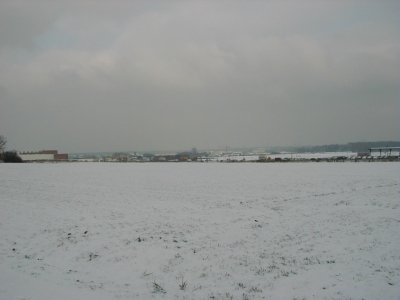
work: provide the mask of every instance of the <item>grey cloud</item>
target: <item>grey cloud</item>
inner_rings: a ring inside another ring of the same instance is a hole
[[[6,1],[1,10],[20,16],[24,15],[27,20],[20,29],[13,29],[15,21],[3,18],[0,47],[0,129],[13,147],[24,150],[51,147],[67,151],[168,149],[205,148],[224,146],[333,143],[360,140],[398,139],[399,126],[398,119],[400,67],[400,23],[394,15],[399,6],[396,2],[290,2],[213,2],[209,1],[163,2],[117,1],[114,6],[107,2],[61,3],[44,10],[48,3],[39,1],[32,9],[21,2],[12,5]]]

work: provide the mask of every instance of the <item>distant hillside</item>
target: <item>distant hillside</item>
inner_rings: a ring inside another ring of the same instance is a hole
[[[347,151],[356,152],[368,152],[368,148],[379,147],[400,147],[400,141],[377,141],[375,142],[356,142],[344,144],[336,144],[322,145],[312,146],[290,147],[275,147],[269,150],[274,151],[284,151],[301,153],[308,152],[343,152]]]

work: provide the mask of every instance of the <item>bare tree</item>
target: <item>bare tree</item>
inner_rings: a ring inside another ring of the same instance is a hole
[[[0,153],[4,152],[6,143],[7,142],[5,137],[1,135],[0,136]]]

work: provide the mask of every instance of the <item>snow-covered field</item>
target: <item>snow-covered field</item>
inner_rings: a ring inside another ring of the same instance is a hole
[[[112,164],[108,163],[32,164],[0,164],[0,299],[147,299],[151,298],[182,299],[400,299],[400,163],[370,163],[205,164],[191,163]]]

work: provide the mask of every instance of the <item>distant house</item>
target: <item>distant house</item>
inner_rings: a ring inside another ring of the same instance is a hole
[[[68,154],[64,153],[56,153],[58,154],[54,154],[54,160],[59,161],[68,161],[69,157]]]

